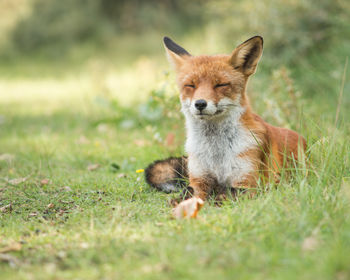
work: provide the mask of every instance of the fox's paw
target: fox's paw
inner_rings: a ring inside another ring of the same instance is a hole
[[[221,205],[222,207],[223,202],[228,199],[227,195],[224,193],[220,193],[222,194],[218,194],[215,198],[215,205],[220,207]]]
[[[201,198],[193,197],[184,201],[183,201],[174,208],[173,207],[172,212],[173,216],[177,219],[190,218],[196,218],[199,211],[203,206],[204,202]]]

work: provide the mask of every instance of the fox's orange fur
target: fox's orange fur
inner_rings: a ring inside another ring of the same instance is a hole
[[[259,176],[265,179],[277,178],[281,168],[293,160],[298,160],[298,156],[306,147],[305,139],[292,130],[275,127],[267,123],[252,111],[246,92],[248,79],[255,71],[263,50],[263,41],[260,36],[256,36],[239,45],[230,55],[198,56],[192,56],[186,51],[168,38],[164,39],[167,54],[176,71],[182,106],[182,110],[186,118],[187,136],[186,149],[188,153],[188,166],[187,170],[189,178],[189,184],[192,188],[194,196],[205,200],[210,192],[214,190],[220,193],[224,192],[227,188],[238,189],[256,187]],[[167,178],[167,169],[180,170],[173,167],[176,159],[172,159],[173,163],[167,160],[152,165],[146,171],[146,179],[152,185],[162,189],[162,184],[181,176],[186,177],[181,174],[173,174]],[[187,164],[185,159],[178,159],[177,163]]]

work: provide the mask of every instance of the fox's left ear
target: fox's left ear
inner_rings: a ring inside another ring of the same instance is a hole
[[[173,66],[175,66],[175,68],[179,68],[187,57],[191,56],[185,49],[178,45],[168,37],[164,37],[163,40],[165,48],[167,53],[168,59]]]
[[[246,75],[250,75],[254,74],[258,63],[261,57],[263,49],[263,38],[260,36],[254,36],[241,44],[234,50],[231,56],[230,61],[234,68],[240,70]]]

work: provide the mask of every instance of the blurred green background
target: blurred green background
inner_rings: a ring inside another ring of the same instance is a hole
[[[35,98],[39,101],[48,98],[64,98],[95,96],[111,98],[122,104],[128,104],[145,99],[158,84],[166,79],[163,72],[169,70],[162,46],[162,35],[169,36],[194,54],[228,53],[241,42],[258,33],[265,38],[265,50],[252,91],[258,99],[261,92],[271,91],[271,87],[279,87],[276,83],[281,75],[290,80],[298,94],[308,102],[303,111],[315,111],[319,113],[334,111],[337,105],[345,63],[350,49],[350,2],[346,0],[321,0],[317,1],[285,0],[260,1],[198,0],[191,1],[179,0],[151,1],[127,0],[0,0],[0,85],[2,100],[6,94],[8,99]],[[345,78],[343,108],[349,106],[350,99],[348,94],[350,83]]]

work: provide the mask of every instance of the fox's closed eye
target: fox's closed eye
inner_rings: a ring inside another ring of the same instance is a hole
[[[216,88],[228,86],[231,84],[229,83],[222,83],[220,84],[216,84],[215,87]]]
[[[195,85],[193,84],[186,84],[185,87],[194,88],[195,88]]]

